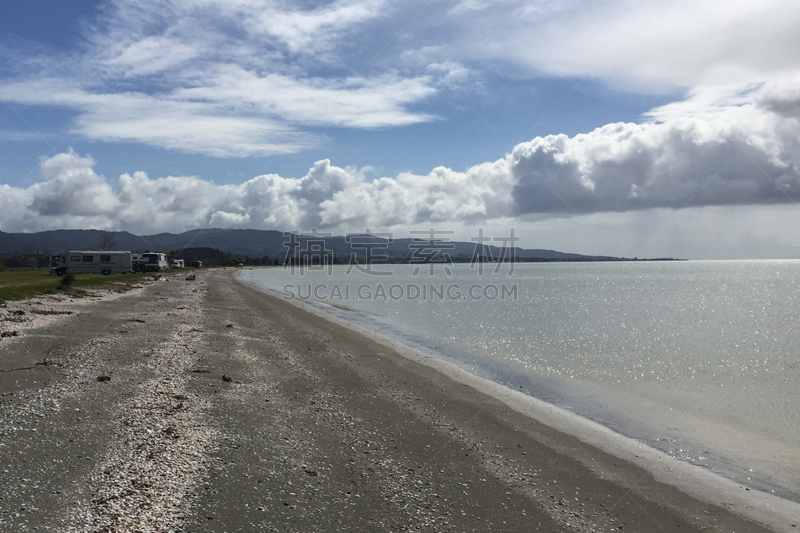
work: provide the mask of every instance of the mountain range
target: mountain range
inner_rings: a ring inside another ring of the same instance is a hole
[[[313,250],[322,250],[347,257],[353,252],[363,257],[367,253],[401,257],[425,254],[427,250],[434,248],[453,257],[472,257],[476,250],[476,243],[451,241],[445,236],[437,234],[433,245],[425,235],[421,240],[407,238],[394,240],[375,235],[323,236],[304,234],[289,237],[280,231],[272,230],[237,229],[197,229],[178,234],[162,233],[154,235],[138,236],[128,232],[106,232],[98,230],[56,230],[33,233],[7,233],[0,231],[0,254],[38,254],[48,255],[59,251],[102,248],[101,243],[112,243],[115,250],[128,250],[133,252],[182,250],[188,248],[214,248],[231,254],[253,257],[285,257],[290,247],[295,247],[293,253],[308,253]],[[525,260],[566,261],[614,261],[622,258],[576,254],[544,249],[504,248],[501,241],[499,246],[485,246],[481,255],[496,259],[512,257]]]

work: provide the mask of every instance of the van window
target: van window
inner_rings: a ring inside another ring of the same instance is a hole
[[[110,262],[111,260],[111,256],[109,255],[101,255],[100,257],[100,261],[103,262]]]
[[[84,255],[82,258],[82,262],[92,262],[94,261],[94,257],[91,255]]]

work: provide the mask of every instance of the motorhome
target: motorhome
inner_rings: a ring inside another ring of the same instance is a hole
[[[50,274],[63,275],[69,273],[75,274],[86,273],[93,273],[107,275],[114,273],[127,273],[132,272],[132,254],[128,251],[105,251],[83,250],[74,250],[57,253],[51,257]]]
[[[150,252],[146,252],[142,254],[141,260],[142,262],[141,267],[142,271],[152,271],[163,272],[167,270],[169,265],[166,255],[162,253]]]
[[[178,269],[185,268],[185,260],[183,259],[174,259],[172,263],[171,268],[174,269]]]

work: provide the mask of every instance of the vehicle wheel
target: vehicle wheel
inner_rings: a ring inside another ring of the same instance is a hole
[[[102,275],[106,276],[111,274],[111,271],[109,270],[103,270],[102,273]]]

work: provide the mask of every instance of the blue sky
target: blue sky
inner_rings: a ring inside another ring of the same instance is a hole
[[[220,226],[271,229],[323,228],[336,234],[368,228],[402,235],[412,229],[437,225],[468,239],[480,226],[500,233],[515,226],[525,246],[629,256],[673,255],[700,258],[800,257],[798,133],[800,6],[792,2],[716,2],[478,0],[285,2],[270,0],[99,1],[2,3],[0,10],[0,231],[33,231],[63,227],[98,227],[148,233]]]

